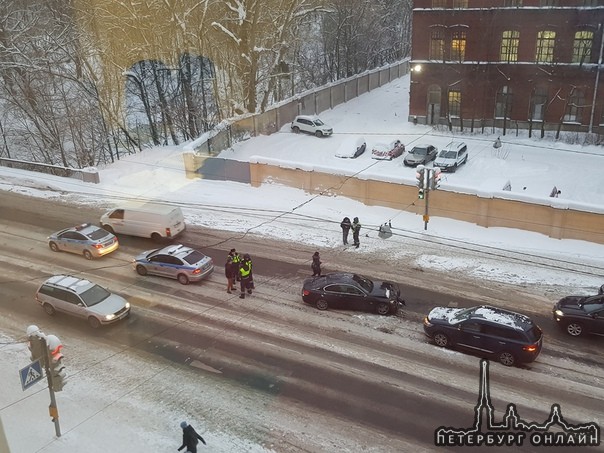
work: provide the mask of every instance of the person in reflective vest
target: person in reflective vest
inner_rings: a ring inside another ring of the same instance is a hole
[[[250,294],[252,294],[252,290],[250,284],[252,273],[252,262],[249,254],[245,254],[239,266],[240,286],[240,298],[244,300],[246,291]]]

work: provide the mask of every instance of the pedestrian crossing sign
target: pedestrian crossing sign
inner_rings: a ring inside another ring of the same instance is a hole
[[[24,391],[39,381],[43,378],[43,374],[41,365],[39,360],[36,360],[20,370],[19,372],[23,391]]]

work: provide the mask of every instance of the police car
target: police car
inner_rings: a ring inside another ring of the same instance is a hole
[[[175,244],[158,249],[146,251],[137,256],[133,261],[134,268],[138,274],[142,276],[148,275],[157,275],[177,279],[181,284],[185,285],[191,282],[200,281],[214,271],[213,259],[200,252],[180,244]]]
[[[48,238],[48,244],[51,250],[55,252],[63,251],[82,255],[89,260],[103,256],[116,250],[119,247],[118,238],[111,233],[97,226],[87,223],[85,223],[74,227],[67,228],[51,234]]]

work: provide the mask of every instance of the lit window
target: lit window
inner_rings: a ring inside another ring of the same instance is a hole
[[[432,7],[435,8],[443,8],[447,6],[447,0],[432,0]]]
[[[583,2],[582,6],[600,6],[598,2],[601,0],[583,0]]]
[[[508,62],[516,62],[518,59],[519,33],[518,31],[504,31],[502,35],[500,54],[500,60]]]
[[[581,123],[582,115],[585,104],[584,96],[582,91],[574,89],[569,99],[567,106],[566,113],[564,117],[564,122],[572,122]]]
[[[452,117],[459,117],[461,110],[461,92],[458,90],[450,90],[448,94],[449,116]]]
[[[444,61],[444,47],[445,43],[444,36],[444,30],[441,28],[434,28],[431,33],[430,50],[430,59]]]
[[[551,6],[558,6],[558,0],[540,0],[540,6],[546,6],[544,7]]]
[[[466,44],[466,31],[455,31],[452,33],[451,50],[451,59],[454,61],[464,61]]]
[[[537,121],[543,121],[544,119],[547,101],[547,88],[543,87],[537,87],[534,92],[531,99],[532,116],[532,120]]]
[[[553,62],[555,40],[556,34],[554,31],[539,31],[537,37],[537,43],[536,54],[535,61],[541,63],[549,63]]]
[[[456,8],[467,8],[468,6],[468,0],[453,0],[453,7]]]
[[[577,63],[590,62],[591,56],[591,51],[593,40],[593,32],[587,31],[577,31],[575,35],[573,47],[573,57],[572,62]]]
[[[509,118],[509,113],[512,107],[512,90],[508,86],[504,86],[498,91],[497,96],[495,110],[495,118]]]
[[[505,0],[504,2],[504,6],[509,7],[521,7],[522,5],[522,0]]]

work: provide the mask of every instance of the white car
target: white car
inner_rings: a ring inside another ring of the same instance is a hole
[[[344,139],[342,143],[336,151],[335,156],[342,158],[356,158],[364,153],[366,149],[366,142],[364,137],[357,137],[351,136]]]
[[[298,115],[291,124],[291,130],[296,133],[303,132],[313,134],[318,137],[320,137],[332,135],[333,129],[329,126],[324,123],[316,116]]]
[[[452,141],[441,150],[434,162],[434,167],[439,167],[443,171],[447,171],[456,172],[457,167],[467,162],[468,159],[467,146],[464,142]]]

